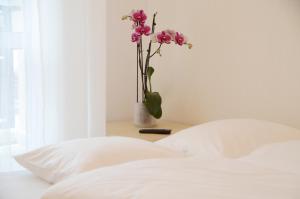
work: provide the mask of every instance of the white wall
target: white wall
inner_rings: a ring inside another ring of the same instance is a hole
[[[151,11],[158,10],[158,29],[166,28],[166,23],[170,28],[177,29],[188,35],[194,45],[191,51],[176,46],[169,49],[163,48],[163,56],[152,61],[158,72],[154,78],[156,90],[160,91],[164,101],[163,106],[164,118],[172,120],[190,123],[198,123],[217,119],[243,117],[270,120],[284,123],[300,128],[300,6],[300,1],[296,0],[230,0],[226,1],[194,0],[181,1],[177,0],[149,0],[147,9]],[[120,33],[110,35],[111,38],[117,38],[119,48],[125,49],[123,57],[133,56],[132,60],[127,57],[125,62],[110,55],[109,60],[116,59],[109,64],[110,70],[121,70],[122,76],[130,79],[124,84],[120,83],[125,79],[112,78],[110,73],[108,74],[109,84],[108,89],[112,90],[108,97],[108,120],[131,118],[131,107],[134,102],[134,76],[135,72],[134,49],[130,47],[129,41],[124,43],[124,39],[128,31],[123,27],[119,29]],[[121,68],[122,62],[133,66],[127,71]],[[118,12],[113,7],[109,9]]]

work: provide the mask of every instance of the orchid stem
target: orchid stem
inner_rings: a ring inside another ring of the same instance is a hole
[[[141,55],[141,51],[140,42],[138,45],[138,54],[139,66],[141,74],[142,86],[142,91],[144,91],[144,89],[145,85],[143,75],[143,68]],[[142,92],[142,101],[144,101],[144,92]]]
[[[162,44],[162,42],[157,49],[150,57],[150,58],[154,56],[154,55],[160,51]]]
[[[139,100],[139,75],[138,74],[139,70],[139,66],[138,61],[139,63],[139,59],[138,52],[139,54],[138,45],[137,43],[137,60],[135,61],[137,61],[136,65],[137,63],[136,74],[136,93],[137,91],[136,96],[136,100],[137,104]]]
[[[152,41],[150,40],[147,52],[147,55],[145,65],[145,72],[147,73],[148,68],[149,66],[151,55],[151,53]],[[155,22],[157,13],[156,11],[153,16],[152,25],[152,33],[153,35],[155,31],[156,21]],[[147,91],[147,74],[145,77],[146,86],[146,90],[144,91]]]

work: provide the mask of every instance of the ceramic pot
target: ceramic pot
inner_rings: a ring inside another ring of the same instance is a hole
[[[134,125],[135,125],[139,127],[145,128],[152,127],[156,125],[156,119],[151,115],[149,113],[146,107],[142,102],[139,102],[134,105]]]

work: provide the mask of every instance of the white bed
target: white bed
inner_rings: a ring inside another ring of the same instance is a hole
[[[115,166],[98,169],[70,178],[62,182],[50,187],[50,185],[27,172],[17,172],[1,174],[0,179],[0,199],[40,199],[42,195],[46,194],[42,199],[154,199],[164,199],[168,198],[177,199],[187,198],[192,199],[202,198],[211,199],[239,199],[243,198],[252,199],[300,199],[300,175],[295,173],[280,171],[251,164],[238,160],[226,159],[208,160],[193,158],[186,158],[182,159],[159,159],[136,161]]]
[[[300,175],[287,172],[283,172],[250,164],[237,160],[208,160],[193,158],[186,158],[184,159],[166,159],[146,160],[127,163],[122,165],[95,170],[66,180],[48,189],[46,193],[42,199],[170,199],[237,199],[300,199]]]
[[[196,199],[200,198],[215,199],[300,199],[300,131],[283,125],[254,120],[225,120],[205,124],[193,127],[154,143],[148,143],[127,138],[103,138],[73,141],[65,144],[48,147],[18,157],[19,161],[45,180],[38,178],[27,172],[0,173],[0,199],[152,199],[164,199],[168,198],[177,199]],[[64,173],[64,178],[52,179]],[[53,186],[45,182],[51,180],[54,184]],[[142,160],[147,154],[148,160]]]
[[[50,184],[49,184],[27,171],[16,171],[14,172],[0,173],[0,199],[40,199],[41,195],[49,188]]]

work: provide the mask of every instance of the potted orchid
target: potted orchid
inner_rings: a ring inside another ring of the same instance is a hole
[[[161,55],[161,49],[163,45],[168,45],[174,43],[180,46],[186,45],[190,49],[192,48],[192,44],[188,43],[187,37],[181,33],[171,30],[164,30],[159,32],[155,32],[156,22],[156,17],[157,13],[153,13],[152,26],[146,25],[147,17],[146,13],[142,10],[134,10],[128,15],[122,17],[122,20],[130,20],[132,23],[133,32],[131,36],[131,41],[136,43],[136,53],[137,81],[136,88],[137,86],[136,101],[134,123],[139,126],[146,127],[152,126],[156,123],[153,117],[157,119],[161,118],[162,114],[162,107],[161,109],[162,100],[159,92],[154,91],[152,87],[151,80],[153,74],[155,70],[153,66],[150,65],[150,61],[153,56],[157,55]],[[143,39],[146,39],[148,36],[148,46],[146,51],[143,50]],[[156,50],[152,51],[153,44],[156,44]],[[141,88],[141,97],[139,92]]]

